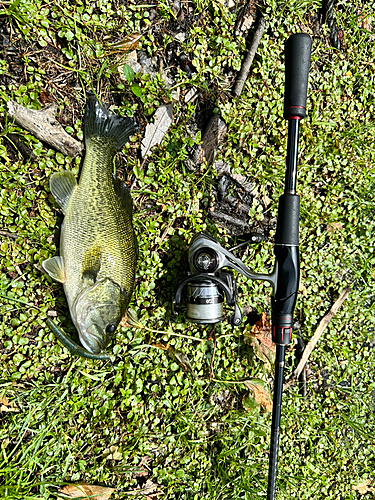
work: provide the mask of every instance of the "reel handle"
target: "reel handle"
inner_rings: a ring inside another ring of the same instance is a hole
[[[308,75],[309,71],[312,41],[309,35],[304,33],[299,33],[289,37],[285,45],[285,81],[284,104],[284,118],[289,119],[293,117],[301,119],[306,116],[306,107],[308,80]]]

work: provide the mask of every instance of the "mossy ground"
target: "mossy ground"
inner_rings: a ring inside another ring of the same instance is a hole
[[[375,16],[372,8],[339,1],[334,12],[345,39],[343,51],[330,48],[328,28],[319,24],[320,1],[267,1],[258,7],[269,23],[261,41],[245,89],[238,100],[229,95],[246,49],[246,40],[233,32],[241,4],[218,1],[181,2],[183,19],[173,4],[165,0],[154,5],[103,0],[87,7],[81,2],[22,0],[1,3],[2,57],[0,62],[1,158],[1,194],[0,219],[1,257],[0,307],[1,407],[0,497],[17,499],[55,498],[62,483],[84,482],[116,487],[113,498],[123,498],[150,480],[162,499],[257,499],[266,494],[271,415],[259,406],[249,404],[244,384],[228,383],[258,377],[272,388],[272,368],[260,360],[245,341],[250,325],[233,329],[226,322],[216,327],[216,349],[209,329],[194,326],[171,314],[171,299],[175,280],[192,236],[203,229],[227,244],[232,236],[208,216],[218,181],[214,167],[203,165],[192,173],[183,166],[189,149],[200,137],[190,133],[213,112],[220,113],[229,129],[217,159],[229,163],[232,173],[244,175],[258,193],[249,212],[249,229],[256,229],[265,217],[275,221],[278,198],[283,189],[287,126],[282,117],[284,68],[283,48],[288,35],[304,30],[313,38],[307,117],[301,127],[298,191],[301,196],[301,288],[295,313],[305,343],[311,338],[319,322],[346,285],[351,287],[350,295],[328,327],[311,356],[306,398],[301,396],[297,384],[284,393],[278,487],[278,499],[356,499],[362,495],[352,488],[368,479],[375,487],[375,386],[374,323],[375,237],[374,154]],[[80,159],[71,160],[42,143],[8,119],[5,105],[10,98],[28,107],[39,108],[51,99],[59,105],[59,120],[70,134],[82,141],[82,109],[90,89],[120,114],[135,115],[140,125],[137,136],[116,158],[117,171],[132,188],[140,250],[136,289],[132,305],[142,325],[120,329],[111,348],[116,360],[110,364],[71,357],[44,324],[48,311],[55,311],[60,322],[69,327],[69,316],[62,288],[41,272],[40,262],[57,253],[61,215],[49,192],[48,179],[52,173],[66,167],[78,175]],[[118,74],[125,56],[115,44],[138,31],[142,36],[138,49],[165,62],[174,81],[170,88],[160,76],[135,75],[133,90]],[[140,143],[147,122],[159,105],[170,101],[175,90],[174,121],[166,137],[145,163],[140,157]],[[270,312],[269,287],[238,277],[241,306],[259,313]],[[272,269],[272,226],[270,240],[250,248],[243,256],[245,263],[259,272]],[[186,104],[184,97],[192,87],[198,89],[198,99]],[[287,374],[294,368],[294,348],[287,355]],[[180,54],[187,56],[192,72],[182,69]],[[184,372],[179,352],[187,356],[191,369]],[[28,148],[22,152],[8,134],[12,133]],[[169,345],[177,352],[177,358],[161,348]],[[270,200],[265,209],[264,195]]]

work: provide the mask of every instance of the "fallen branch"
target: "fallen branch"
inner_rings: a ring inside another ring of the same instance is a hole
[[[320,338],[323,332],[329,323],[335,315],[349,294],[351,288],[346,287],[340,295],[330,310],[327,314],[321,321],[317,329],[304,351],[301,359],[297,367],[294,371],[291,377],[285,385],[284,383],[284,389],[292,385],[295,381],[299,377],[309,358],[312,352]]]
[[[36,158],[36,157],[28,146],[18,139],[18,137],[14,134],[8,133],[8,134],[4,136],[16,150],[18,150],[26,161],[31,160],[29,161],[35,162]]]
[[[245,83],[258,47],[260,40],[265,29],[267,25],[264,17],[260,17],[255,30],[250,48],[244,60],[239,74],[237,78],[236,83],[233,90],[233,94],[238,98],[242,92]]]
[[[244,230],[248,227],[248,223],[244,221],[237,218],[235,218],[223,212],[219,211],[214,211],[214,210],[209,212],[210,216],[214,219],[221,221],[224,221],[229,224],[239,227],[243,230]]]
[[[8,101],[7,105],[9,117],[15,120],[16,123],[31,133],[41,141],[46,143],[63,154],[73,158],[79,155],[83,149],[83,144],[77,141],[67,133],[56,119],[57,105],[55,104],[48,105],[40,110],[35,110],[24,107],[13,101]]]

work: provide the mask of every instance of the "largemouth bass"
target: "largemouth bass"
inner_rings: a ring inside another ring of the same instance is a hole
[[[50,190],[64,214],[60,240],[60,255],[46,260],[41,265],[53,279],[63,283],[70,313],[83,347],[79,346],[49,321],[58,337],[70,351],[88,358],[105,359],[109,357],[105,350],[128,306],[134,287],[137,252],[137,244],[132,222],[133,208],[130,191],[120,180],[113,177],[113,160],[117,150],[121,149],[135,130],[133,120],[112,114],[93,97],[90,97],[86,105],[84,120],[85,145],[86,150],[79,183],[71,172],[63,171],[53,174],[50,179]]]

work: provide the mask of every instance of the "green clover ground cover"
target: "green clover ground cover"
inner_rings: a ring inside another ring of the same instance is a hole
[[[246,339],[247,325],[234,329],[224,322],[216,327],[217,346],[209,336],[210,329],[194,326],[171,314],[171,296],[190,238],[203,229],[227,243],[230,236],[208,217],[217,176],[213,167],[203,166],[193,173],[183,166],[189,149],[200,137],[189,137],[189,126],[203,101],[216,108],[228,125],[228,134],[217,158],[228,163],[233,173],[244,175],[260,193],[250,210],[249,221],[263,219],[261,197],[266,191],[272,198],[267,214],[271,219],[277,215],[277,200],[283,189],[287,126],[282,117],[284,68],[283,48],[288,35],[303,30],[314,37],[308,99],[308,115],[301,127],[298,191],[301,196],[301,287],[295,315],[306,343],[345,285],[351,287],[350,295],[328,327],[311,356],[307,396],[302,398],[296,385],[284,391],[278,487],[278,499],[356,499],[361,495],[352,488],[368,479],[374,487],[375,398],[374,313],[375,294],[374,219],[374,138],[375,20],[373,10],[342,2],[335,11],[346,42],[341,52],[329,48],[327,27],[317,28],[314,18],[321,2],[269,1],[259,7],[270,25],[261,42],[242,96],[233,100],[227,95],[246,49],[244,37],[233,35],[238,9],[221,2],[194,2],[184,5],[186,39],[175,41],[178,19],[171,2],[158,2],[156,6],[102,0],[88,8],[80,1],[71,3],[24,0],[2,3],[0,19],[14,50],[0,61],[1,159],[0,237],[1,241],[0,324],[1,379],[0,384],[0,498],[54,498],[63,483],[85,482],[117,488],[111,498],[126,498],[149,480],[162,499],[257,499],[266,495],[271,414],[250,400],[242,379],[262,379],[272,391],[272,368],[258,358]],[[118,331],[113,347],[113,364],[73,358],[57,341],[44,322],[48,311],[56,311],[58,321],[69,329],[69,316],[62,288],[41,272],[40,262],[57,253],[61,216],[49,192],[48,179],[52,173],[66,167],[78,175],[80,160],[62,156],[11,122],[5,111],[9,98],[31,108],[41,108],[45,89],[57,104],[66,131],[82,141],[81,118],[87,91],[91,89],[122,113],[138,117],[140,132],[116,159],[118,170],[132,186],[140,251],[136,288],[132,307],[139,319]],[[166,137],[144,165],[137,152],[147,121],[160,104],[170,101],[173,88],[168,88],[162,78],[136,74],[132,83],[138,85],[136,92],[118,76],[119,55],[112,47],[127,36],[139,32],[142,36],[139,47],[149,55],[164,55],[170,48],[188,55],[195,70],[190,76],[177,67],[172,76],[180,97],[174,105],[174,121]],[[238,277],[241,305],[270,313],[269,287]],[[272,240],[250,248],[244,262],[259,271],[272,269]],[[28,147],[30,154],[23,157],[7,134],[12,133]],[[187,104],[182,97],[195,86],[200,98]],[[293,348],[287,353],[287,373],[291,373],[295,360]]]

